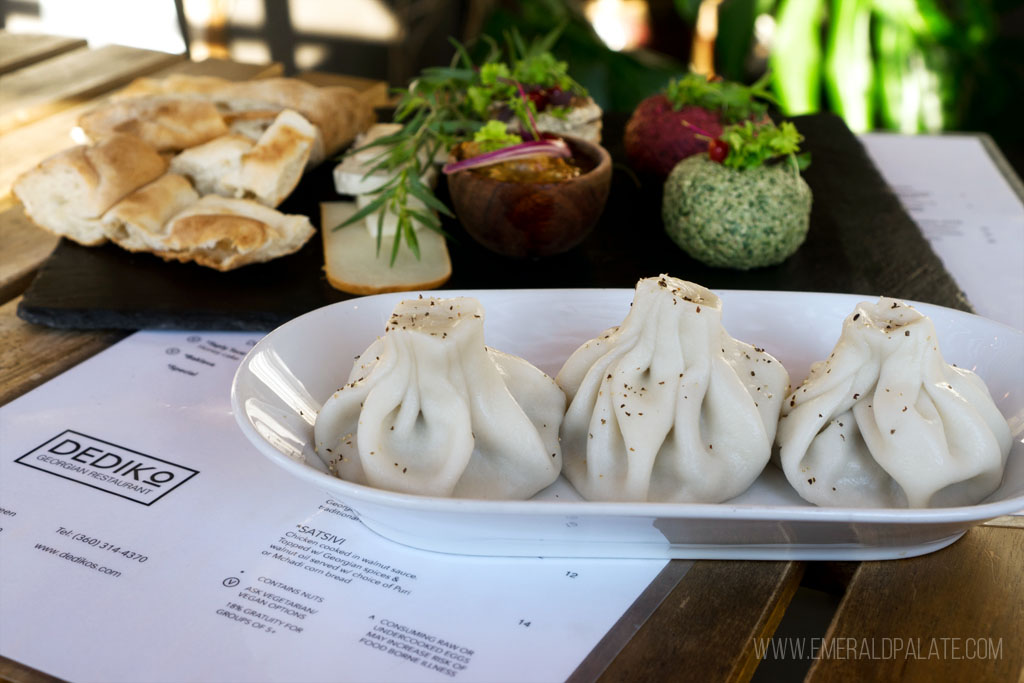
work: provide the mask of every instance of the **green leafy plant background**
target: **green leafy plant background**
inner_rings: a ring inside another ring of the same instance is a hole
[[[1024,89],[1024,38],[1020,0],[724,0],[718,10],[718,35],[715,45],[716,71],[725,78],[750,83],[768,69],[783,114],[835,111],[856,132],[879,129],[908,133],[968,130],[991,132],[1001,144],[1019,145],[1022,138],[1019,100]],[[647,50],[620,54],[605,47],[578,10],[578,4],[560,0],[529,0],[497,5],[483,31],[497,38],[512,25],[527,37],[548,32],[553,25],[564,24],[564,30],[553,50],[560,59],[569,61],[572,74],[605,110],[625,112],[687,69],[684,63]],[[767,59],[758,60],[754,54],[754,22],[760,14],[769,14],[776,20],[773,47]],[[672,0],[683,25],[694,26],[699,0]]]

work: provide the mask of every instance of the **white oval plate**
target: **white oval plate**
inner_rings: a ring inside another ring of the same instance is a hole
[[[975,523],[1024,509],[1024,333],[980,317],[932,305],[913,304],[935,322],[945,361],[975,370],[986,382],[1015,435],[1002,486],[980,504],[967,507],[907,510],[815,507],[798,498],[779,469],[770,464],[751,488],[733,500],[719,504],[608,503],[583,501],[563,477],[529,501],[460,500],[394,493],[344,481],[329,474],[312,447],[313,425],[322,402],[346,381],[354,359],[382,332],[395,304],[418,293],[399,293],[360,298],[320,308],[286,323],[263,338],[244,359],[234,379],[231,398],[235,419],[257,450],[290,473],[311,482],[356,511],[367,526],[386,538],[421,549],[472,555],[649,558],[857,560],[898,558],[932,552],[953,542]],[[553,377],[574,348],[626,317],[633,290],[566,289],[562,290],[493,290],[424,292],[425,296],[474,296],[486,307],[485,332],[488,346],[526,358]],[[844,317],[869,296],[787,292],[721,291],[724,323],[731,336],[766,349],[787,367],[794,387],[805,377],[811,363],[828,356],[838,337]]]

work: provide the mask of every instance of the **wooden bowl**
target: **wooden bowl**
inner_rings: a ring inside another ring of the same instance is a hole
[[[456,215],[466,230],[476,241],[493,252],[517,258],[534,258],[562,253],[579,244],[590,232],[600,216],[606,203],[612,176],[611,157],[603,147],[581,139],[564,136],[575,158],[582,160],[581,166],[590,170],[573,179],[556,183],[522,183],[497,180],[467,170],[449,175],[447,180]]]

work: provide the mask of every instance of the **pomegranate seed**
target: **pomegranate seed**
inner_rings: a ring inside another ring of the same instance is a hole
[[[729,144],[719,138],[715,138],[709,142],[708,151],[709,158],[713,161],[720,163],[724,162],[729,153]]]

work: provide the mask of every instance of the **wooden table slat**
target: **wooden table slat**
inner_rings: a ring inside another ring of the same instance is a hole
[[[159,78],[175,74],[185,74],[199,76],[213,76],[236,81],[249,80],[281,76],[283,72],[283,65],[278,62],[263,64],[247,63],[215,58],[209,58],[199,61],[184,60],[157,70],[146,75],[150,77]]]
[[[0,656],[0,681],[7,683],[59,683],[63,680],[32,668],[28,667],[6,657]]]
[[[0,262],[0,304],[21,294],[27,287],[39,266],[53,250],[59,238],[38,228],[26,216],[20,204],[16,204],[0,213],[0,254],[4,255]]]
[[[184,59],[184,56],[118,45],[109,45],[96,49],[80,48],[0,76],[0,134],[80,103],[95,96],[118,87],[139,76],[147,74]]]
[[[770,637],[774,632],[799,585],[805,566],[799,562],[701,561],[694,565],[602,675],[600,681],[644,680],[649,681],[683,681],[698,680],[743,682],[750,679],[759,662],[755,654],[754,639]]]
[[[44,159],[75,144],[70,134],[80,115],[95,106],[95,102],[87,102],[63,110],[54,114],[13,130],[0,136],[0,159],[10,160],[0,165],[0,197],[7,198],[17,177]]]
[[[7,73],[72,50],[86,46],[86,41],[82,39],[69,37],[22,33],[13,33],[6,31],[0,31],[0,74]]]
[[[16,316],[16,309],[20,297],[0,305],[0,405],[5,404],[101,351],[127,336],[125,331],[110,331],[88,332],[52,329],[26,323]]]
[[[831,683],[873,680],[931,681],[1019,681],[1024,673],[1024,530],[980,525],[970,530],[955,544],[938,552],[904,560],[861,563],[822,642],[819,655],[808,673],[808,683]]]

